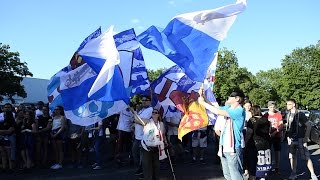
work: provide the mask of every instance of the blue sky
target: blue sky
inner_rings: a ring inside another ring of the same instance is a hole
[[[25,1],[11,0],[0,2],[1,21],[0,28],[0,42],[11,46],[10,51],[19,51],[21,60],[28,63],[29,70],[38,78],[48,79],[62,68],[67,65],[71,57],[82,41],[86,37],[100,26],[105,30],[111,25],[115,25],[115,31],[120,32],[134,27],[137,35],[152,25],[163,27],[175,16],[183,13],[214,8],[233,3],[235,0],[161,0],[156,1],[150,0],[127,1],[113,0],[57,0],[53,1],[39,0],[31,0]],[[302,47],[317,43],[320,38],[320,25],[319,21],[320,13],[320,0],[302,0],[271,0],[267,1],[249,0],[247,10],[240,15],[230,30],[226,39],[220,43],[220,48],[225,47],[236,52],[240,66],[245,67],[253,73],[263,70],[267,70],[281,66],[281,60],[295,48]],[[156,52],[142,48],[147,68],[154,69],[165,67],[170,67],[174,64],[164,56]]]

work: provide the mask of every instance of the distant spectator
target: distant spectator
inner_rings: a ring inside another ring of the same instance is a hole
[[[40,166],[45,167],[47,164],[48,149],[50,134],[52,127],[52,118],[49,114],[49,108],[46,106],[42,106],[42,115],[37,116],[37,120],[36,120],[38,128],[38,133],[36,139],[36,152],[37,160],[40,161]]]
[[[179,154],[183,154],[183,149],[181,140],[178,139],[178,130],[179,124],[181,120],[182,116],[181,112],[176,108],[175,107],[174,111],[170,112],[170,115],[167,115],[165,118],[166,123],[168,128],[167,131],[167,133],[170,143],[173,146],[169,146],[171,151],[170,153],[172,162],[175,164],[176,158]]]
[[[252,116],[254,116],[250,119],[250,123],[251,121],[253,125],[253,137],[255,145],[257,152],[256,176],[256,178],[263,180],[268,176],[272,166],[271,165],[272,161],[271,156],[271,139],[269,134],[270,130],[271,124],[267,118],[263,117],[262,118],[261,110],[260,106],[254,105],[252,108]]]
[[[42,109],[44,105],[44,102],[43,101],[39,101],[37,104],[36,110],[35,111],[36,119],[41,115],[43,115],[43,111],[42,110],[44,109]]]
[[[204,164],[206,163],[204,159],[204,152],[207,147],[207,127],[203,127],[203,128],[196,130],[192,132],[192,143],[193,153],[192,162],[195,163],[197,159],[197,156],[199,156],[200,163]]]
[[[14,126],[15,128],[13,115],[11,112],[7,111],[3,113],[3,119],[0,119],[0,150],[2,161],[2,167],[5,171],[9,165],[9,169],[13,169],[13,165],[11,159],[11,148],[10,143],[11,143],[8,137],[14,133]]]
[[[115,154],[115,161],[121,165],[122,163],[121,153],[123,152],[123,148],[125,147],[127,153],[132,154],[131,152],[132,144],[132,134],[131,134],[133,122],[133,114],[128,107],[124,110],[120,112],[119,120],[118,123],[117,127],[118,131],[118,137],[116,149]]]
[[[289,157],[292,170],[291,174],[289,178],[290,179],[296,179],[297,177],[296,171],[297,167],[297,152],[299,152],[301,156],[300,155],[301,159],[306,160],[306,163],[309,170],[311,174],[311,178],[312,180],[316,180],[318,179],[314,171],[313,164],[310,158],[310,154],[307,148],[307,143],[309,139],[310,135],[311,125],[310,123],[303,112],[299,112],[296,108],[296,101],[293,99],[289,99],[286,104],[288,112],[286,117],[287,123],[287,129],[288,135],[287,139],[289,148]]]
[[[271,125],[271,129],[270,133],[271,139],[271,144],[274,150],[275,157],[271,159],[274,159],[275,161],[275,165],[274,169],[276,174],[280,174],[280,170],[279,172],[280,166],[280,162],[281,140],[283,125],[282,116],[276,109],[276,105],[274,101],[269,101],[267,105],[268,105],[268,112],[264,114],[264,118],[265,117],[270,121]]]
[[[51,166],[51,169],[61,169],[64,157],[63,146],[63,142],[65,138],[65,133],[67,126],[67,121],[64,115],[64,110],[62,106],[56,106],[54,110],[54,114],[52,124],[51,137],[51,141],[55,158],[55,164]]]
[[[96,123],[94,128],[92,129],[94,132],[94,142],[95,158],[95,162],[92,166],[93,169],[95,170],[99,170],[103,168],[102,165],[103,165],[102,162],[103,161],[102,150],[103,143],[105,142],[106,138],[105,129],[106,131],[106,120],[102,120],[97,123]]]
[[[26,111],[24,115],[25,117],[23,124],[21,128],[21,132],[23,140],[22,151],[21,150],[22,155],[25,165],[26,168],[29,169],[34,165],[33,161],[35,142],[35,135],[37,132],[37,128],[35,120],[35,116],[33,111]]]
[[[10,143],[10,149],[11,151],[10,156],[11,154],[10,160],[13,168],[14,166],[15,168],[16,154],[16,135],[15,131],[7,137],[9,139]],[[12,105],[13,104],[7,103],[6,103],[3,108],[3,112],[1,113],[0,114],[0,121],[3,121],[4,119],[4,114],[5,112],[9,112],[12,113],[12,114],[15,119],[15,111]]]
[[[67,136],[69,150],[71,155],[72,167],[77,168],[83,168],[83,165],[81,160],[82,154],[82,139],[84,131],[84,127],[77,125],[73,124],[70,122],[68,122],[69,126]],[[71,120],[67,120],[69,121]]]

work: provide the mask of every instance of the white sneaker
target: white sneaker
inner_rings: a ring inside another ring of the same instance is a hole
[[[313,174],[311,176],[311,180],[318,180],[317,175]]]
[[[57,165],[51,168],[51,169],[58,170],[56,169],[61,169],[62,167],[63,166],[59,164],[55,164]]]
[[[94,167],[93,170],[101,170],[102,168],[102,167],[98,165]]]
[[[297,178],[297,174],[295,173],[291,173],[291,174],[288,179],[293,180],[295,180]]]
[[[55,164],[51,166],[50,169],[54,169],[58,164]]]
[[[98,164],[99,163],[95,163],[91,165],[92,168],[96,167]]]

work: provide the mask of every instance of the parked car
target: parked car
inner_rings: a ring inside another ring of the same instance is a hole
[[[267,111],[268,113],[268,108],[261,108],[261,114],[264,115]]]
[[[299,112],[303,112],[308,119],[310,115],[310,111],[306,110],[298,110]]]
[[[310,138],[312,142],[314,142],[318,144],[320,144],[320,110],[313,110],[312,112],[311,110],[309,117],[309,121],[311,122],[312,126],[310,134]]]

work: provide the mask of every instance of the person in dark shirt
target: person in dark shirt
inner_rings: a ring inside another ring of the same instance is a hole
[[[252,118],[250,118],[250,120],[253,124],[253,138],[257,153],[257,154],[256,177],[260,179],[265,179],[268,175],[268,174],[272,167],[271,154],[271,144],[270,131],[271,125],[268,119],[262,116],[260,107],[256,105],[255,104],[252,108]]]
[[[11,149],[9,137],[11,135],[14,133],[15,119],[14,121],[13,113],[9,111],[7,111],[3,113],[4,119],[2,120],[0,120],[0,150],[2,161],[2,167],[5,171],[8,167],[7,165],[9,165],[9,169],[13,169],[13,165],[10,159],[11,159]]]
[[[48,166],[47,165],[47,157],[49,141],[50,134],[52,126],[52,118],[49,114],[49,109],[47,106],[43,106],[41,110],[42,112],[42,114],[38,116],[37,117],[37,121],[38,133],[36,137],[36,152],[37,159],[42,167]]]
[[[22,154],[23,159],[26,160],[25,165],[26,168],[29,169],[33,166],[33,160],[35,140],[35,135],[37,132],[37,128],[35,120],[35,116],[34,111],[26,111],[25,114],[25,118],[23,124],[21,128],[21,132],[23,140],[24,146],[23,144],[24,147],[21,152]]]
[[[299,151],[301,156],[300,155],[301,159],[306,160],[306,163],[309,170],[311,174],[311,178],[312,180],[316,180],[318,179],[314,171],[313,164],[310,158],[310,154],[307,148],[307,143],[309,139],[310,135],[311,125],[309,121],[307,119],[304,113],[300,112],[296,109],[296,102],[294,99],[290,99],[288,100],[287,101],[287,108],[288,112],[286,117],[287,123],[287,132],[288,136],[287,139],[288,141],[289,157],[292,170],[291,174],[289,178],[290,179],[296,179],[297,177],[296,171],[297,165],[297,151]]]

